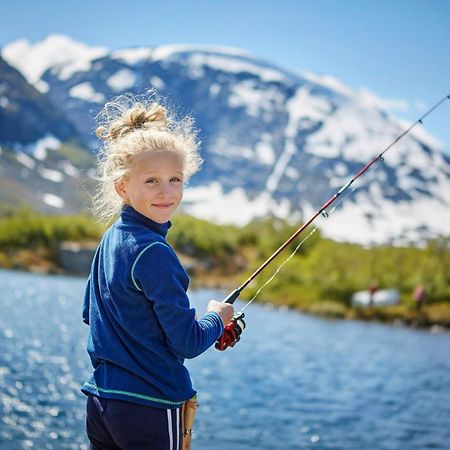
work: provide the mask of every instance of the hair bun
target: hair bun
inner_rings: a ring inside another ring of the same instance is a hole
[[[96,129],[96,135],[104,141],[114,141],[134,131],[141,129],[147,129],[164,130],[168,125],[169,121],[166,108],[158,103],[152,103],[151,105],[145,106],[141,104],[137,104],[130,108],[124,111],[118,104],[110,104],[109,107],[115,107],[117,116],[108,126],[101,126]]]

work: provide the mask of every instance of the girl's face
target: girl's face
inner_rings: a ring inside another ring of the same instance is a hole
[[[118,181],[114,187],[125,203],[131,206],[137,211],[148,218],[158,223],[164,223],[169,220],[182,200],[183,194],[184,179],[183,172],[184,166],[182,157],[173,151],[153,151],[145,152],[135,157],[133,166],[126,180]]]

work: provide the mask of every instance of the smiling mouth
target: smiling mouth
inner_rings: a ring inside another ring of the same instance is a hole
[[[152,206],[157,208],[164,209],[170,208],[173,204],[171,203],[169,204],[152,204]]]

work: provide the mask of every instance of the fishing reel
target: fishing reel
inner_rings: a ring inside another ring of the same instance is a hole
[[[233,316],[232,320],[225,326],[222,334],[220,338],[216,341],[215,348],[220,351],[224,351],[229,347],[234,347],[235,344],[240,340],[240,336],[246,325],[243,319],[245,316],[243,312],[239,312]]]

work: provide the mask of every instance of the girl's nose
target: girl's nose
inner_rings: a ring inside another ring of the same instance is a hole
[[[169,195],[170,191],[170,184],[168,183],[161,183],[157,194],[160,197],[165,197]]]

